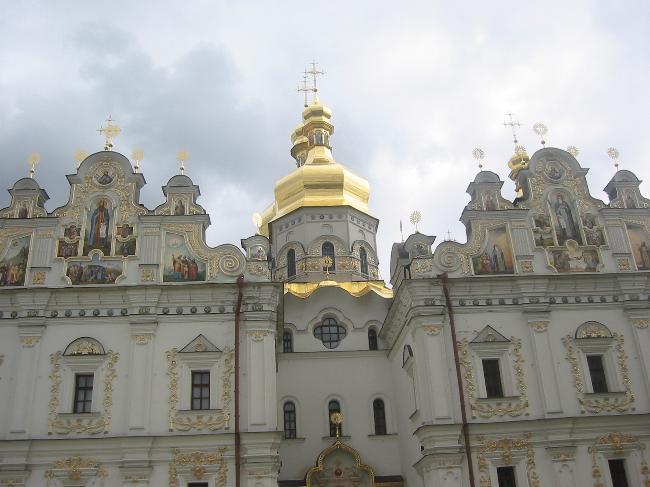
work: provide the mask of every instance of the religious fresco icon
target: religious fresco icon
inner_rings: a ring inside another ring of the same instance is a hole
[[[137,239],[134,237],[124,240],[118,239],[115,246],[116,248],[116,255],[120,255],[124,257],[135,255],[136,251],[136,245]]]
[[[206,276],[206,267],[205,263],[195,258],[190,251],[183,235],[167,233],[165,241],[163,261],[163,282],[175,282],[204,281]]]
[[[25,283],[25,279],[31,236],[24,236],[10,241],[7,249],[0,260],[0,286],[23,286]]]
[[[637,225],[627,224],[626,227],[631,246],[634,259],[638,270],[650,270],[650,236],[648,232],[644,227]]]
[[[58,243],[57,257],[65,258],[74,257],[78,256],[79,241],[68,242],[64,239],[60,239]]]
[[[636,208],[637,208],[636,197],[635,193],[632,191],[625,191],[624,201],[625,203],[625,208],[631,209]]]
[[[564,169],[560,166],[556,164],[548,164],[545,169],[545,174],[549,179],[553,181],[557,181],[561,180],[564,175]]]
[[[75,239],[80,237],[81,232],[81,228],[74,224],[72,224],[67,227],[64,228],[64,237],[67,239]]]
[[[576,210],[571,206],[570,201],[566,195],[562,193],[557,193],[553,196],[550,196],[550,201],[551,207],[555,220],[555,227],[558,244],[563,247],[568,240],[573,240],[579,244],[582,244],[582,239],[579,228]]]
[[[23,201],[18,207],[17,214],[17,218],[21,219],[25,219],[30,218],[30,207],[31,205],[29,201]]]
[[[603,232],[601,227],[597,225],[597,219],[595,215],[588,213],[583,216],[582,220],[583,224],[583,229],[587,245],[591,245],[600,246],[605,245],[605,240]]]
[[[533,216],[533,223],[534,225],[533,232],[535,240],[535,245],[538,247],[546,247],[555,245],[554,235],[549,216],[543,213]]]
[[[600,264],[600,258],[597,249],[581,248],[575,241],[569,240],[566,245],[566,249],[554,249],[550,250],[551,260],[553,267],[560,273],[591,272],[597,272]]]
[[[99,250],[105,255],[109,255],[111,246],[111,226],[112,218],[110,206],[110,202],[106,199],[99,199],[89,211],[87,217],[85,237],[83,253],[87,255],[93,250]]]
[[[479,255],[472,258],[474,273],[478,275],[491,274],[510,274],[514,273],[513,257],[506,228],[502,227],[489,230],[487,234],[487,240],[484,252]]]
[[[173,214],[176,215],[185,215],[186,213],[186,205],[183,199],[177,199],[174,201],[173,210]]]
[[[116,280],[122,273],[122,263],[113,261],[102,261],[97,253],[93,253],[90,261],[86,261],[70,262],[68,266],[66,275],[70,280],[73,285],[106,284],[114,284]]]
[[[495,198],[492,194],[488,193],[487,193],[483,195],[483,202],[484,210],[487,211],[494,211],[498,209],[498,206]]]
[[[98,170],[95,176],[95,181],[99,184],[105,186],[109,185],[113,182],[115,178],[115,174],[113,170],[106,168]]]

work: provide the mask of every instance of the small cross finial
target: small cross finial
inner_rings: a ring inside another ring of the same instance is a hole
[[[176,156],[179,163],[179,168],[181,176],[182,175],[184,175],[185,167],[185,162],[189,157],[189,152],[185,150],[180,150],[182,151],[177,152]]]
[[[330,419],[332,423],[336,426],[336,438],[339,439],[341,431],[340,430],[340,425],[342,424],[343,418],[343,414],[340,412],[334,412],[330,415]]]
[[[619,150],[613,147],[609,147],[607,151],[608,156],[613,160],[616,171],[618,171],[619,163],[619,157],[620,155]]]
[[[74,152],[74,158],[77,164],[77,168],[80,166],[83,161],[87,156],[87,154],[84,150],[80,149]]]
[[[542,123],[537,122],[533,126],[533,131],[539,136],[540,136],[542,146],[545,147],[546,142],[544,138],[545,135],[547,134],[548,130],[547,126]]]
[[[132,158],[134,161],[134,173],[138,173],[140,169],[140,163],[144,157],[144,150],[140,148],[137,148],[133,150],[132,154]]]
[[[449,241],[451,241],[452,240],[450,231],[448,228],[447,232],[447,236],[446,240]]]
[[[310,64],[312,69],[305,70],[304,74],[307,76],[312,75],[312,86],[311,90],[314,95],[314,102],[318,102],[318,98],[317,91],[318,93],[317,84],[317,76],[321,75],[325,75],[325,71],[317,69],[318,63],[313,60]]]
[[[117,125],[110,115],[106,121],[107,124],[106,127],[101,127],[97,130],[105,137],[105,141],[104,150],[107,151],[112,150],[114,146],[113,143],[113,139],[118,136],[121,132],[121,128]]]
[[[304,108],[308,107],[308,92],[312,91],[312,90],[308,85],[307,79],[308,79],[306,72],[305,73],[302,78],[302,85],[299,85],[297,89],[298,92],[303,92],[304,94]]]
[[[33,179],[36,169],[36,167],[40,161],[40,155],[37,153],[33,153],[29,155],[28,160],[30,166],[29,177]]]
[[[323,265],[325,268],[326,273],[326,277],[329,278],[330,273],[329,272],[330,269],[333,264],[333,260],[330,256],[326,256],[324,257],[323,258]]]
[[[571,145],[567,147],[567,152],[569,152],[575,159],[579,155],[579,151],[578,147],[574,146],[575,145]]]
[[[480,148],[475,148],[472,152],[473,157],[478,161],[478,164],[479,170],[482,170],[483,166],[482,162],[485,156],[485,152]]]
[[[504,127],[510,127],[512,132],[514,143],[515,145],[518,144],[518,140],[516,132],[516,128],[522,127],[521,126],[521,124],[513,119],[513,113],[509,112],[505,114],[508,118],[508,120],[503,123]]]

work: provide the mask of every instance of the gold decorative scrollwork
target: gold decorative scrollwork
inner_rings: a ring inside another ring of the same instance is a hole
[[[227,347],[223,350],[224,358],[221,381],[222,381],[223,408],[208,414],[197,414],[187,415],[178,413],[179,394],[178,389],[179,384],[178,371],[177,349],[173,349],[166,352],[167,364],[167,375],[169,379],[168,420],[170,432],[175,430],[180,431],[200,430],[207,429],[211,431],[229,428],[230,410],[232,398],[232,385],[231,378],[234,373],[234,350]]]
[[[177,449],[173,450],[173,455],[169,467],[169,487],[178,487],[179,483],[178,478],[179,470],[189,470],[195,480],[200,480],[204,479],[208,469],[215,472],[214,487],[225,487],[227,480],[227,466],[224,455],[227,448],[221,448],[213,453],[207,453],[198,451],[187,453],[182,453]]]
[[[521,348],[522,340],[513,336],[511,339],[511,344],[512,364],[516,380],[517,389],[519,394],[515,401],[506,399],[493,403],[482,403],[477,400],[476,395],[476,386],[474,380],[474,373],[467,338],[456,343],[460,354],[460,363],[464,370],[464,378],[466,396],[471,408],[473,418],[479,417],[486,418],[490,418],[496,416],[502,417],[503,416],[517,417],[527,412],[528,407],[527,386],[525,381],[524,364],[524,360]]]
[[[106,469],[100,465],[96,459],[92,458],[87,458],[79,456],[74,456],[57,460],[45,471],[44,475],[46,479],[53,479],[57,477],[59,472],[65,474],[70,481],[80,481],[84,476],[101,477],[106,477],[107,473]]]
[[[519,260],[518,263],[520,268],[523,273],[533,273],[534,271],[533,261],[531,260]]]
[[[638,329],[646,329],[648,328],[650,324],[650,320],[646,319],[633,319],[632,322],[633,326]]]
[[[41,285],[45,283],[46,277],[46,272],[44,271],[33,271],[32,274],[32,278],[31,280],[33,285]]]
[[[542,333],[547,331],[549,325],[549,321],[537,321],[535,322],[530,322],[529,325],[534,331],[538,333]]]
[[[490,453],[499,453],[502,464],[508,464],[512,463],[513,451],[519,451],[523,454],[525,451],[526,459],[526,468],[529,487],[537,487],[541,486],[539,476],[536,470],[535,454],[529,440],[530,435],[524,435],[524,438],[502,438],[494,440],[483,441],[478,452],[478,468],[480,477],[479,480],[481,487],[491,487],[491,479],[489,471],[489,467],[486,455]]]
[[[426,325],[422,327],[425,332],[429,335],[431,336],[435,336],[440,334],[443,328],[441,325]]]
[[[608,449],[619,455],[623,453],[626,449],[633,449],[638,451],[641,459],[640,464],[640,473],[643,478],[643,486],[650,486],[650,468],[645,456],[645,445],[636,435],[617,432],[614,432],[598,437],[588,450],[591,455],[592,463],[592,477],[594,480],[594,487],[604,487],[602,480],[601,470],[598,463],[597,455],[600,451]]]
[[[566,350],[565,358],[569,362],[574,381],[578,401],[580,405],[582,412],[600,413],[601,412],[617,412],[621,413],[627,411],[634,402],[635,399],[632,390],[631,381],[627,364],[627,355],[624,349],[624,340],[622,335],[614,333],[613,338],[615,343],[614,347],[617,356],[616,361],[622,382],[625,389],[623,397],[614,397],[594,398],[586,397],[585,393],[584,380],[581,369],[578,364],[577,351],[574,339],[569,335],[565,336],[562,340]]]
[[[271,333],[267,330],[252,330],[248,332],[248,336],[250,336],[252,340],[258,342],[263,340],[266,336],[270,334]]]
[[[29,348],[34,346],[35,345],[39,342],[41,337],[39,336],[21,336],[20,339],[22,345]]]
[[[111,420],[113,382],[116,376],[115,365],[119,358],[119,354],[109,350],[106,355],[106,360],[104,364],[104,372],[102,410],[99,417],[70,419],[62,417],[57,410],[60,404],[60,387],[62,382],[61,373],[61,359],[63,355],[60,351],[49,356],[52,367],[49,377],[51,383],[50,390],[50,399],[48,405],[48,434],[86,433],[95,434],[108,432]]]

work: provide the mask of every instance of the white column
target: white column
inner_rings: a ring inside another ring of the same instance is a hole
[[[131,322],[130,362],[129,381],[129,430],[149,430],[149,416],[151,397],[151,391],[153,359],[153,345],[157,323],[154,319]]]
[[[636,347],[636,351],[640,361],[641,369],[645,383],[646,393],[650,393],[650,320],[646,317],[629,317],[632,324],[634,346]]]
[[[20,346],[14,374],[15,379],[13,392],[9,431],[13,435],[23,436],[29,432],[29,425],[30,417],[33,407],[34,389],[36,385],[36,379],[40,354],[42,336],[45,329],[45,325],[33,325],[23,326],[19,325],[20,341]],[[43,414],[46,414],[45,406],[43,406]]]
[[[276,378],[274,333],[269,330],[249,330],[246,335],[247,349],[248,402],[248,415],[249,431],[274,430],[277,426],[276,403]]]
[[[549,319],[535,319],[531,317],[528,321],[533,348],[535,363],[535,369],[538,373],[537,381],[539,386],[540,395],[543,400],[544,411],[546,415],[562,413],[562,408],[557,377],[550,338],[548,330],[550,323]]]

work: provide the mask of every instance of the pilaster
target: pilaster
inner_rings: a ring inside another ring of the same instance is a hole
[[[426,455],[416,463],[415,467],[423,478],[423,483],[424,487],[462,487],[465,485],[463,477],[463,473],[464,455],[459,453],[431,453]]]
[[[576,446],[568,446],[564,447],[547,447],[546,450],[552,462],[556,478],[555,484],[559,487],[573,487],[577,485],[576,478],[574,474],[575,468],[576,450]]]
[[[128,423],[130,431],[148,430],[149,426],[149,415],[151,399],[151,391],[153,360],[153,352],[155,333],[158,324],[155,318],[147,318],[130,321],[130,359],[129,388],[129,416]]]

